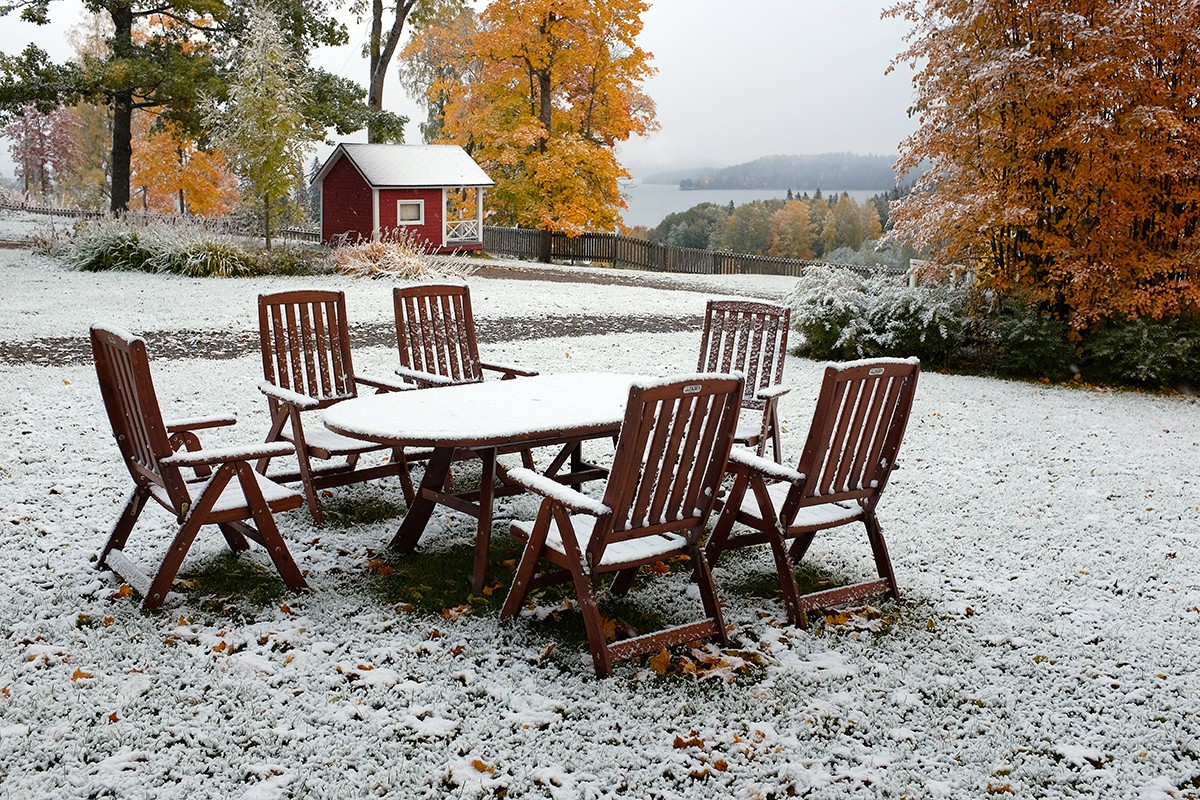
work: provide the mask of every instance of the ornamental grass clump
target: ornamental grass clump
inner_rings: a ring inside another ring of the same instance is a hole
[[[143,229],[136,228],[121,220],[104,219],[97,221],[86,221],[77,226],[73,242],[62,252],[62,259],[73,269],[92,272],[115,270],[131,270],[154,271],[148,264],[157,253],[151,248]]]
[[[325,253],[319,249],[287,247],[261,251],[246,247],[240,238],[218,231],[211,223],[193,219],[144,221],[129,217],[81,223],[70,241],[59,252],[70,267],[84,271],[135,270],[173,274],[189,277],[245,277],[264,274],[305,275],[328,271]]]
[[[415,235],[408,231],[403,231],[383,239],[350,244],[336,244],[329,255],[335,271],[354,277],[385,278],[412,280],[430,277],[463,277],[469,270],[453,258],[427,252]]]

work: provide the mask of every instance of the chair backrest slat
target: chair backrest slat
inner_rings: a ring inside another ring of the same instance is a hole
[[[446,285],[435,284],[399,287],[394,290],[394,308],[400,364],[404,367],[449,378],[456,382],[475,382],[483,379],[468,287],[464,285]]]
[[[844,500],[873,503],[882,491],[892,470],[910,413],[920,366],[916,361],[877,360],[827,366],[808,436],[797,469],[807,477],[804,484],[791,492],[783,510],[786,519],[803,505]]]
[[[162,466],[161,460],[174,452],[168,436],[154,388],[144,340],[118,328],[93,324],[89,334],[102,397],[114,435],[126,466],[138,486],[161,485],[176,509],[181,509],[189,497],[184,479],[178,468]]]
[[[356,396],[344,292],[339,291],[299,290],[259,296],[259,328],[264,376],[271,383],[294,392],[317,399],[324,405]]]
[[[790,317],[790,307],[757,301],[726,300],[710,300],[707,305],[698,369],[702,371],[740,372],[746,377],[742,404],[744,408],[762,409],[766,402],[755,396],[758,390],[782,382]]]
[[[594,532],[588,547],[590,559],[600,559],[609,543],[672,531],[697,538],[714,503],[730,447],[740,407],[742,381],[737,377],[706,375],[649,387],[635,387],[631,390],[603,502],[614,510],[608,528]]]

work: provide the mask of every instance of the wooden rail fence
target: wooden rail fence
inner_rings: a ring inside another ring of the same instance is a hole
[[[807,269],[816,266],[845,268],[865,275],[881,273],[904,275],[904,270],[892,267],[832,264],[823,262],[669,246],[617,234],[584,234],[576,237],[528,229],[484,226],[484,251],[530,260],[584,262],[620,268],[662,272],[713,275],[746,274],[778,275],[798,277]]]
[[[816,266],[846,269],[864,275],[887,274],[899,277],[906,275],[905,269],[887,266],[862,266],[669,246],[618,234],[584,234],[576,237],[528,229],[485,226],[483,239],[485,252],[544,262],[581,262],[618,268],[671,273],[714,275],[753,274],[799,277],[809,268]],[[183,219],[198,221],[227,233],[254,236],[259,232],[235,225],[227,218],[215,220],[167,215],[128,212],[127,218],[147,222],[151,221],[174,222]],[[99,218],[108,216],[108,212],[40,206],[0,201],[0,208],[50,215]],[[286,228],[278,233],[279,238],[319,243],[322,239],[318,229]]]

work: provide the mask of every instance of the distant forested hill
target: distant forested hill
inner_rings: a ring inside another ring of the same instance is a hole
[[[646,183],[663,184],[679,184],[682,189],[788,189],[809,190],[819,188],[841,190],[890,190],[898,183],[892,168],[896,156],[841,153],[812,155],[768,156],[746,163],[715,170],[677,170],[653,174],[644,179]]]

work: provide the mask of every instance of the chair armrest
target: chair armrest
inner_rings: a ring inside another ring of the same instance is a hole
[[[383,391],[404,391],[416,389],[411,383],[398,382],[372,376],[367,376],[359,374],[355,376],[355,382],[361,384]]]
[[[733,468],[730,472],[742,469],[757,472],[765,477],[797,484],[803,483],[806,479],[805,475],[790,467],[772,461],[744,448],[734,448],[729,454],[729,461]]]
[[[492,371],[503,373],[503,379],[507,379],[519,377],[529,377],[538,376],[539,372],[528,370],[510,365],[487,363],[480,362],[481,368]]]
[[[285,456],[294,453],[294,448],[289,442],[274,442],[251,445],[244,447],[234,447],[207,449],[191,451],[179,451],[161,460],[162,464],[170,466],[190,467],[221,464],[236,461],[249,461],[263,458]]]
[[[445,376],[404,367],[397,367],[395,371],[397,375],[406,380],[419,386],[429,388],[427,387],[447,386],[454,385],[458,382],[449,377]]]
[[[295,406],[303,410],[317,408],[321,405],[318,399],[278,386],[268,381],[261,381],[258,385],[259,390],[264,394],[280,402]]]
[[[168,434],[226,426],[235,424],[237,420],[236,414],[228,414],[230,415],[163,420]]]
[[[774,399],[782,396],[790,392],[792,388],[781,385],[773,385],[761,388],[755,391],[755,397],[766,400]]]
[[[522,467],[515,467],[507,470],[506,475],[509,480],[533,492],[555,501],[571,510],[599,517],[611,514],[611,509],[602,503],[569,487],[528,468]]]

